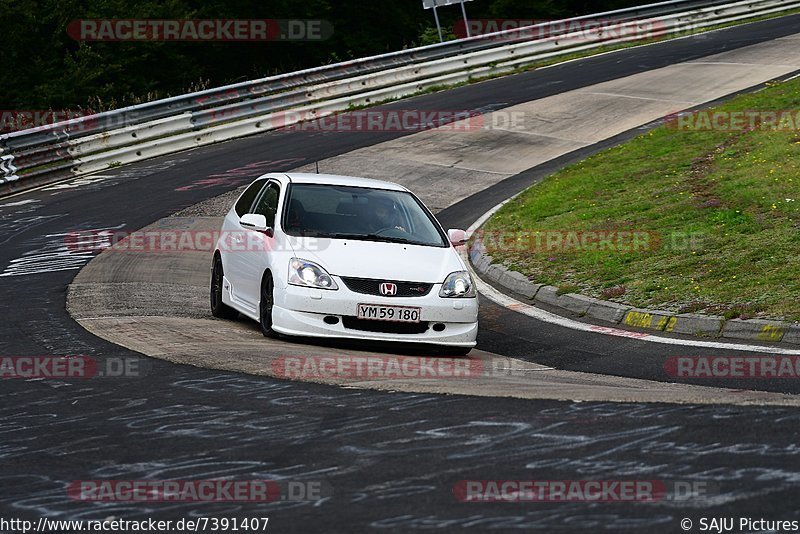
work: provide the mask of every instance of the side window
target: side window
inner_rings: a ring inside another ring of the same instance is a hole
[[[267,221],[267,225],[274,228],[275,217],[277,210],[279,196],[280,190],[278,185],[274,183],[269,183],[262,193],[252,211],[252,213],[260,214],[265,216]]]
[[[257,180],[247,188],[235,205],[235,211],[240,217],[249,212],[252,205],[267,180],[262,178],[261,180]]]

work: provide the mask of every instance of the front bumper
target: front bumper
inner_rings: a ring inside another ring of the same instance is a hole
[[[339,289],[334,291],[309,288],[290,285],[275,291],[275,303],[273,309],[273,330],[289,335],[344,338],[398,342],[432,344],[459,347],[475,347],[478,328],[478,307],[477,298],[460,298],[446,299],[438,296],[439,284],[435,285],[428,295],[421,297],[386,297],[353,292],[335,276]],[[401,322],[396,329],[392,323],[379,321],[368,321],[369,325],[388,330],[377,332],[354,327],[353,323],[364,323],[354,320],[357,315],[357,307],[359,303],[366,304],[419,307],[421,311],[420,320],[429,326],[421,332],[405,333],[390,330],[404,330]],[[325,323],[326,316],[339,318],[336,324]]]

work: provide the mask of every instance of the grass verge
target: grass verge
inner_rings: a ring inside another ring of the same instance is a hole
[[[702,312],[742,318],[763,317],[800,321],[800,107],[800,79],[768,85],[763,91],[738,97],[714,109],[715,113],[794,110],[792,114],[777,113],[776,124],[746,120],[741,129],[706,129],[702,113],[682,125],[663,126],[556,173],[507,204],[484,227],[489,252],[496,260],[543,283],[577,290],[586,295],[642,307],[665,309],[677,312]],[[596,235],[587,232],[608,232],[603,244]]]

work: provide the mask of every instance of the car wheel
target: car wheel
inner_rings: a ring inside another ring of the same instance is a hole
[[[212,315],[215,317],[225,319],[237,319],[239,312],[225,304],[222,299],[223,271],[222,261],[220,257],[216,256],[213,263],[210,290],[210,303]]]
[[[266,274],[262,282],[261,291],[261,296],[259,306],[260,325],[262,333],[265,337],[277,337],[277,333],[272,328],[272,311],[274,303],[274,297],[273,293],[274,287],[273,281],[271,275]]]
[[[447,347],[444,351],[445,355],[456,356],[464,356],[471,352],[474,347]]]

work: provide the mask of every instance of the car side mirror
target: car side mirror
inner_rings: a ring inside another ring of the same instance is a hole
[[[448,238],[450,242],[454,246],[458,246],[463,245],[467,243],[468,239],[466,231],[458,229],[448,229]]]
[[[248,213],[242,216],[240,220],[240,225],[243,227],[254,231],[266,233],[267,235],[272,236],[273,229],[267,225],[267,221],[265,215]]]

